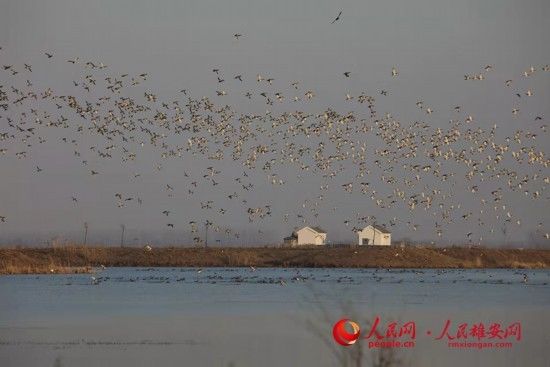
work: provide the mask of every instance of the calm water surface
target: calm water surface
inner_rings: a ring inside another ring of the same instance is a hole
[[[354,319],[365,329],[376,316],[382,317],[381,332],[389,321],[414,321],[418,330],[415,348],[396,350],[404,366],[550,366],[550,270],[394,270],[354,269],[292,269],[182,268],[109,268],[92,275],[62,275],[0,276],[0,366],[255,366],[337,366],[338,362],[330,343],[333,323],[343,317]],[[448,318],[453,325],[498,322],[504,326],[519,321],[522,327],[522,340],[515,342],[511,349],[451,349],[445,341],[426,336],[427,329],[439,334]],[[368,365],[371,357],[365,340],[361,341],[366,350],[364,367]],[[336,353],[347,353],[354,347],[336,349]]]

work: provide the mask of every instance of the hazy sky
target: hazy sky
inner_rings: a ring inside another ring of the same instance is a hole
[[[343,114],[358,110],[345,101],[346,92],[355,95],[365,91],[377,97],[377,112],[381,117],[386,113],[403,122],[424,121],[434,128],[448,127],[454,105],[463,105],[464,114],[471,114],[484,130],[497,123],[501,140],[516,129],[529,129],[540,134],[535,144],[542,152],[548,152],[548,135],[537,129],[550,117],[550,73],[539,72],[531,78],[522,78],[522,73],[532,65],[540,67],[549,63],[550,4],[549,0],[400,0],[366,1],[282,0],[190,1],[0,0],[0,65],[14,64],[23,72],[23,62],[33,66],[31,78],[37,92],[50,87],[58,93],[86,97],[86,93],[71,86],[87,72],[65,62],[79,56],[81,63],[89,60],[108,65],[103,73],[111,75],[149,73],[142,87],[166,101],[185,99],[179,91],[185,87],[193,97],[209,96],[219,104],[229,103],[237,113],[265,113],[266,105],[259,96],[248,101],[242,94],[249,90],[257,94],[262,91],[255,79],[257,74],[275,78],[271,91],[289,91],[289,84],[297,79],[304,90],[313,89],[317,96],[306,110],[318,113],[329,107]],[[295,214],[303,211],[309,223],[327,228],[331,242],[349,241],[354,236],[343,222],[358,213],[377,216],[382,224],[397,216],[401,224],[394,226],[394,238],[434,239],[434,218],[427,212],[410,213],[402,208],[380,210],[367,196],[347,195],[336,184],[316,219],[300,207],[305,197],[313,200],[322,181],[311,174],[296,184],[296,170],[282,168],[277,171],[289,182],[281,187],[272,187],[261,170],[250,174],[256,190],[245,194],[249,207],[273,205],[273,217],[250,223],[244,207],[220,201],[233,191],[229,186],[243,171],[241,163],[216,163],[195,157],[163,161],[158,152],[145,146],[132,164],[121,163],[120,159],[101,160],[87,150],[98,143],[98,137],[81,135],[78,148],[58,143],[62,137],[74,137],[70,131],[49,130],[43,133],[46,143],[27,148],[31,154],[27,159],[17,159],[13,153],[27,149],[24,143],[0,143],[9,147],[9,153],[0,157],[0,215],[8,219],[0,225],[0,243],[19,239],[48,240],[55,236],[80,239],[84,221],[90,224],[90,240],[117,243],[121,224],[127,225],[127,243],[140,243],[152,239],[169,243],[190,242],[188,221],[210,219],[224,228],[238,230],[244,243],[276,243],[298,225]],[[506,240],[523,240],[535,230],[549,232],[548,194],[543,192],[539,200],[525,200],[520,193],[504,194],[506,202],[523,224],[507,231]],[[489,225],[472,229],[472,223],[464,222],[446,226],[442,242],[466,241],[465,233],[471,231],[488,241],[502,241],[501,222],[488,220]],[[201,177],[210,165],[223,169],[221,180],[227,192],[200,184],[193,196],[186,195],[189,184],[182,171]],[[143,198],[143,205],[130,204],[123,208],[117,208],[115,193]],[[230,214],[222,216],[202,210],[199,203],[213,199],[215,208],[227,206]],[[464,74],[480,73],[487,64],[495,66],[484,81],[464,81]],[[215,91],[221,89],[212,68],[220,68],[229,96],[217,100]],[[24,87],[25,77],[14,78],[0,71],[0,85]],[[477,211],[477,198],[456,192],[466,211]],[[436,110],[429,117],[415,106],[419,99]],[[5,118],[12,113],[0,111],[0,132],[11,131]],[[534,90],[534,97],[517,99],[514,94],[529,89]],[[238,240],[212,234],[212,240],[235,244]],[[350,164],[342,174],[342,182],[355,173]],[[290,104],[272,108],[277,112],[296,109]],[[89,169],[101,170],[100,178],[90,178]],[[512,91],[503,85],[506,79],[515,79]],[[419,223],[419,230],[413,232],[405,222]],[[167,196],[166,183],[175,188],[172,198]],[[398,67],[399,78],[391,78],[391,67]],[[520,118],[512,117],[511,110],[520,107]],[[72,152],[77,148],[86,158],[77,159]],[[282,219],[284,212],[293,215],[287,224]],[[389,90],[387,98],[380,97],[379,90]],[[330,24],[341,9],[341,20]],[[242,73],[242,85],[232,78]],[[47,50],[55,55],[50,61],[44,54]],[[545,117],[541,123],[532,121],[538,115]],[[162,214],[163,209],[172,211],[169,218]],[[351,71],[351,78],[343,77],[342,72]],[[166,223],[175,223],[175,229],[166,228]],[[88,168],[82,166],[82,159],[88,159]],[[539,173],[548,177],[548,168]],[[130,179],[139,171],[140,179]],[[526,166],[528,174],[537,172]],[[79,197],[76,205],[70,196]],[[232,35],[243,34],[238,41]],[[36,165],[44,170],[37,174]],[[329,209],[338,206],[336,214]]]

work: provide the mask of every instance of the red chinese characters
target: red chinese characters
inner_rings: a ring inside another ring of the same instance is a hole
[[[391,339],[395,339],[400,338],[407,337],[413,341],[416,337],[416,325],[414,321],[407,322],[400,326],[397,322],[390,322],[382,334],[379,330],[380,318],[381,317],[377,316],[374,321],[370,330],[365,339],[370,339],[374,337],[378,340],[385,339],[383,338]]]
[[[476,323],[469,325],[466,323],[459,324],[454,332],[451,329],[451,320],[447,319],[443,328],[436,340],[447,338],[447,340],[455,340],[474,339],[478,340],[489,339],[507,339],[514,338],[518,341],[520,341],[522,337],[521,322],[515,322],[504,328],[500,323],[493,323],[486,325],[482,322]]]

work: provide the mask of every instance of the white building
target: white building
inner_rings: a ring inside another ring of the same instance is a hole
[[[368,225],[362,230],[357,232],[358,238],[358,245],[359,245],[391,246],[391,232],[385,228],[381,226],[375,225]]]
[[[294,231],[290,237],[286,237],[284,240],[285,245],[295,246],[298,245],[325,245],[327,234],[328,233],[319,227],[311,227],[307,226],[295,231]]]

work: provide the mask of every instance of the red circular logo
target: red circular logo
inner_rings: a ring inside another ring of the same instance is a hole
[[[358,324],[348,319],[342,319],[334,324],[333,330],[333,334],[334,340],[338,343],[343,346],[349,346],[355,343],[359,337],[360,333],[360,328]],[[350,325],[353,332],[351,333],[346,330],[346,325]]]

